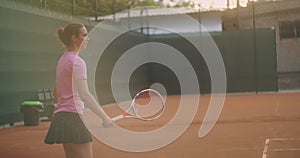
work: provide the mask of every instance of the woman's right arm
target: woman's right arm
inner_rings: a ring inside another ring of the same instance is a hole
[[[105,126],[111,126],[112,124],[111,118],[109,117],[99,105],[96,100],[90,92],[88,88],[87,80],[85,79],[79,79],[78,81],[77,79],[78,88],[80,97],[88,108],[89,108],[97,115],[102,119]]]

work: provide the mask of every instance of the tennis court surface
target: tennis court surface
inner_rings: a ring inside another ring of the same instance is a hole
[[[227,94],[223,110],[217,123],[209,134],[203,138],[198,138],[198,132],[207,109],[210,98],[208,95],[200,95],[200,106],[196,115],[192,123],[184,134],[166,147],[156,150],[148,152],[136,153],[121,151],[107,146],[94,138],[93,147],[94,157],[113,158],[113,157],[134,158],[142,157],[145,158],[184,158],[182,157],[197,158],[202,157],[209,158],[296,158],[300,157],[300,92],[292,93],[239,94]],[[47,145],[43,143],[50,122],[40,122],[39,126],[19,126],[4,128],[0,129],[0,153],[1,157],[10,158],[33,158],[40,157],[47,158],[54,157],[59,158],[64,156],[63,148],[59,145]],[[122,127],[131,130],[144,131],[152,128],[153,124],[162,125],[166,120],[171,119],[176,111],[178,106],[172,105],[179,101],[180,96],[169,96],[167,100],[166,110],[162,118],[146,125],[144,122],[131,119],[122,120],[116,123]],[[119,113],[117,107],[108,106],[104,109],[112,116]]]

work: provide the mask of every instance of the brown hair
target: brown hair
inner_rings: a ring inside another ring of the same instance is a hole
[[[72,35],[74,35],[78,37],[80,32],[80,29],[84,27],[84,25],[77,23],[69,23],[71,24],[67,24],[64,28],[59,28],[57,32],[59,37],[59,38],[64,45],[68,47],[72,45],[72,43],[71,39]]]

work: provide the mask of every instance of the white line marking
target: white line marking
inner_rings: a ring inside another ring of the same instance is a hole
[[[270,142],[271,141],[291,141],[296,140],[300,141],[300,138],[270,138],[265,140],[265,144],[264,146],[262,158],[267,158],[267,152],[270,151],[279,151],[277,152],[284,151],[300,151],[300,149],[295,148],[285,149],[273,149],[269,148]]]
[[[262,158],[267,158],[267,153],[269,146],[270,139],[266,139],[263,152]]]
[[[277,151],[300,151],[300,149],[270,149],[268,150]]]
[[[300,140],[300,138],[272,138],[269,140],[279,141],[283,141],[296,140]]]

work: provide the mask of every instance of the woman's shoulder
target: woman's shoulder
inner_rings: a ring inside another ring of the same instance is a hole
[[[86,64],[83,58],[79,57],[81,56],[76,55],[76,58],[75,56],[74,61],[75,65],[86,65]]]
[[[85,63],[85,61],[79,56],[78,55],[78,54],[71,52],[65,52],[62,57],[64,59],[70,61],[68,62],[77,63]]]

